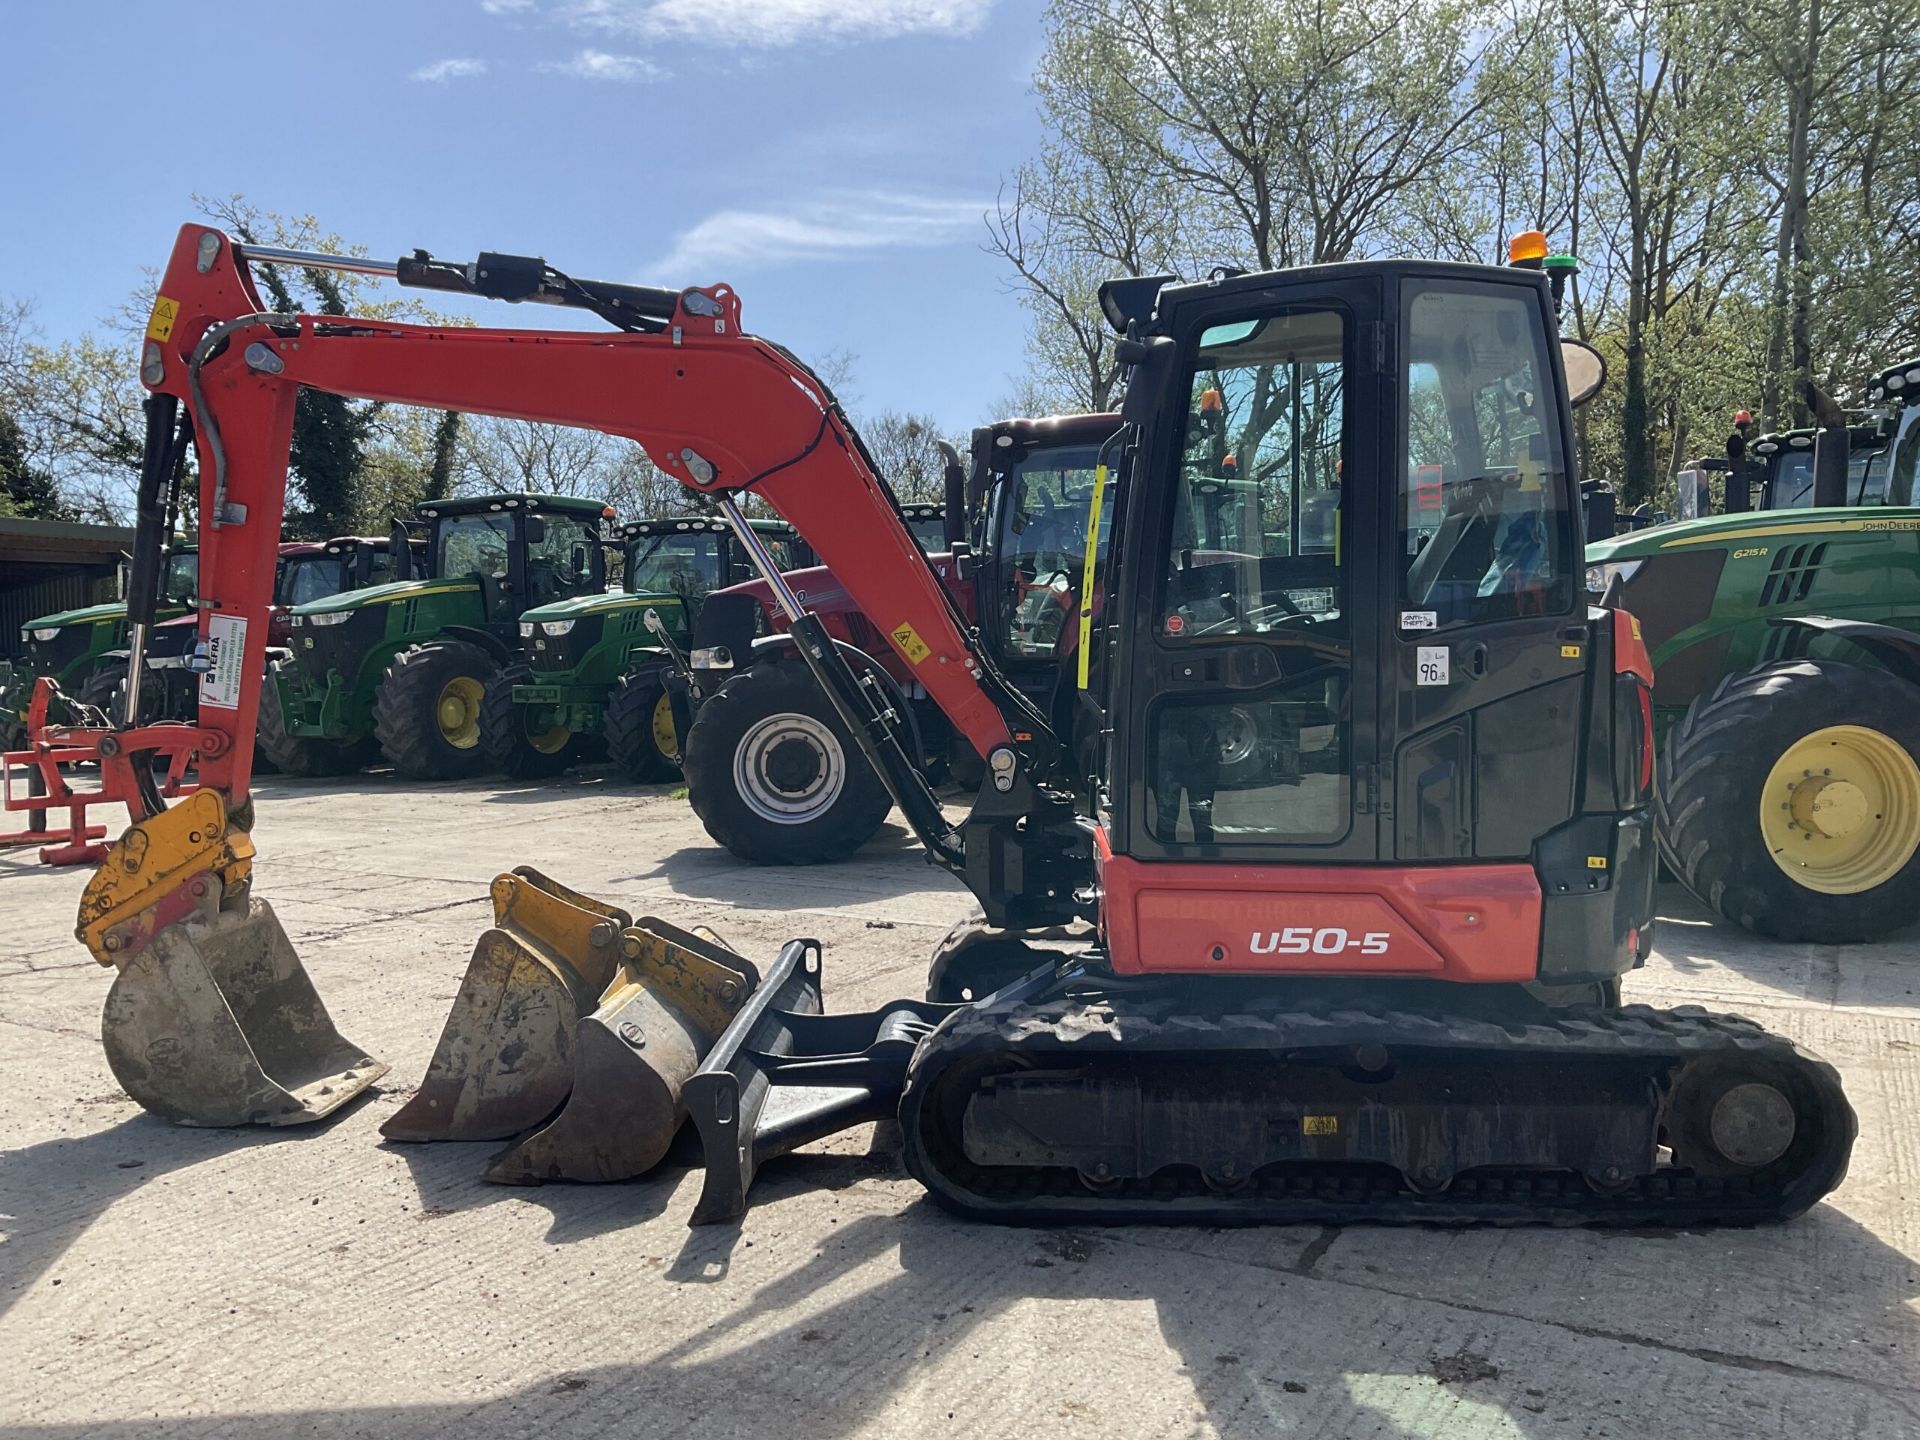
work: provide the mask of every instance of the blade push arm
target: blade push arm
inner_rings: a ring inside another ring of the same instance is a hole
[[[1025,713],[989,688],[996,679],[972,647],[962,621],[823,383],[779,347],[741,332],[739,299],[725,285],[681,292],[658,327],[615,334],[433,327],[354,317],[268,315],[247,271],[244,252],[219,230],[189,225],[180,232],[149,329],[142,376],[150,388],[183,400],[202,456],[203,630],[214,645],[217,677],[223,643],[239,666],[236,704],[202,704],[203,722],[242,738],[253,732],[296,389],[302,384],[342,395],[595,429],[639,442],[659,467],[695,492],[724,497],[756,491],[809,542],[888,637],[917,679],[982,755],[1016,743],[1006,715]],[[235,744],[208,777],[238,804],[246,793],[251,745]]]

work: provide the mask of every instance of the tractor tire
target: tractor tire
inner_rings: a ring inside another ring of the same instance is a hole
[[[741,859],[770,866],[829,863],[846,857],[874,836],[892,807],[891,798],[807,670],[797,663],[760,663],[729,680],[701,706],[686,742],[684,768],[690,803],[711,837]]]
[[[374,732],[383,753],[401,776],[414,780],[468,779],[484,772],[489,758],[481,743],[480,710],[487,681],[496,674],[500,666],[488,652],[469,642],[450,640],[412,646],[400,652],[390,664],[377,689],[374,704]]]
[[[532,673],[529,665],[514,665],[496,673],[485,683],[479,716],[481,745],[493,770],[515,779],[540,779],[561,774],[579,759],[580,737],[565,725],[530,732],[528,722],[533,709],[514,702],[513,686],[529,682]]]
[[[1728,677],[1694,703],[1672,731],[1660,757],[1656,832],[1668,865],[1690,892],[1716,914],[1750,931],[1784,940],[1831,944],[1867,941],[1920,921],[1920,690],[1882,671],[1822,657],[1771,664]]]
[[[603,713],[602,728],[609,757],[626,777],[637,783],[657,783],[670,780],[681,774],[681,755],[662,672],[658,666],[625,674],[614,684]]]
[[[255,737],[256,754],[264,754],[277,772],[295,777],[313,778],[344,775],[359,770],[367,759],[365,741],[342,742],[324,738],[288,735],[280,704],[277,679],[279,667],[277,661],[269,670],[262,688]]]
[[[127,668],[125,661],[114,661],[101,665],[93,670],[82,683],[75,697],[81,705],[90,706],[102,712],[109,726],[118,727],[122,721]]]

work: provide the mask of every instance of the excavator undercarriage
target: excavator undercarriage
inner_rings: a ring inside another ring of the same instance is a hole
[[[189,442],[200,452],[202,629],[216,658],[200,693],[200,792],[168,811],[155,797],[88,891],[80,935],[120,975],[106,1009],[108,1056],[130,1094],[156,1113],[194,1124],[295,1123],[332,1113],[385,1071],[335,1030],[269,907],[253,898],[248,783],[266,613],[297,388],[581,426],[632,439],[757,547],[739,498],[756,493],[807,539],[984,765],[972,813],[953,825],[926,784],[887,691],[862,678],[769,562],[760,567],[800,657],[934,861],[964,880],[982,906],[935,955],[929,993],[856,1015],[827,1012],[818,943],[794,939],[762,967],[718,940],[587,897],[525,867],[505,875],[427,1073],[386,1138],[512,1141],[486,1173],[500,1183],[627,1180],[656,1168],[689,1118],[706,1154],[695,1224],[737,1219],[762,1163],[857,1123],[897,1118],[908,1170],[943,1206],[994,1221],[1742,1223],[1797,1215],[1843,1179],[1856,1124],[1831,1066],[1743,1019],[1619,1004],[1620,980],[1647,957],[1653,921],[1651,671],[1632,616],[1583,603],[1567,377],[1553,340],[1561,272],[1383,261],[1178,285],[1162,277],[1112,283],[1101,295],[1130,383],[1089,495],[1048,495],[1043,510],[1087,556],[1081,588],[1042,587],[1079,641],[1081,698],[1102,716],[1094,760],[1003,676],[928,564],[854,428],[819,376],[740,326],[740,301],[725,285],[674,292],[577,280],[529,257],[380,262],[257,250],[189,225],[166,272],[143,357],[150,430],[131,614],[138,649],[164,488]],[[264,311],[248,268],[263,261],[362,268],[417,286],[590,309],[621,334],[462,329]]]

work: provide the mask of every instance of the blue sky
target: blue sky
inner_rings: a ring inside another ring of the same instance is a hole
[[[956,433],[988,417],[1022,367],[1023,317],[984,241],[982,219],[1002,179],[1037,148],[1040,131],[1027,83],[1043,46],[1038,0],[373,0],[215,6],[171,0],[0,4],[0,48],[11,60],[0,103],[10,169],[9,223],[0,227],[0,296],[31,298],[44,336],[57,340],[94,326],[166,252],[194,194],[242,194],[263,208],[309,214],[383,258],[421,247],[455,258],[486,250],[539,254],[577,275],[675,285],[728,281],[741,293],[747,326],[810,357],[851,350],[855,406],[927,411]],[[500,312],[501,324],[552,321],[544,310]]]

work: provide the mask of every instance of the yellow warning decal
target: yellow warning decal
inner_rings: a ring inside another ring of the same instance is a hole
[[[1307,1135],[1334,1135],[1338,1133],[1338,1117],[1333,1115],[1307,1115],[1302,1117],[1302,1134]]]
[[[1586,862],[1589,869],[1604,870],[1608,868],[1608,858],[1603,855],[1589,855]]]
[[[169,339],[179,311],[179,302],[159,294],[155,300],[146,329],[146,338],[158,342],[164,342]]]
[[[1562,658],[1573,659],[1580,658],[1582,652],[1580,646],[1576,644],[1563,644],[1560,651]]]
[[[910,662],[917,665],[931,653],[930,649],[917,633],[910,623],[902,623],[890,632],[893,641]]]
[[[1629,614],[1629,618],[1632,635],[1635,640],[1642,640],[1642,635],[1641,626],[1637,616]]]
[[[1108,467],[1100,463],[1096,468],[1091,498],[1084,553],[1082,586],[1080,600],[1077,670],[1077,687],[1083,691],[1089,689],[1089,671],[1092,634],[1092,610],[1096,581],[1096,566],[1100,523],[1104,494],[1108,478]]]

